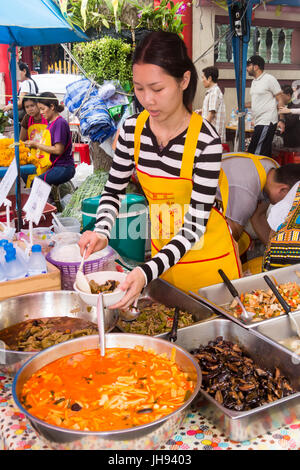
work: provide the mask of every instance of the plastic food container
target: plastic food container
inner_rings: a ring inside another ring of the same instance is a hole
[[[80,224],[76,218],[70,217],[63,217],[57,216],[59,220],[64,228],[61,227],[57,225],[56,221],[54,219],[52,220],[53,224],[53,228],[55,233],[68,232],[72,232],[79,233],[81,228]]]
[[[115,251],[111,247],[107,246],[107,247],[99,252],[99,258],[84,262],[83,269],[84,274],[100,271],[111,271],[116,270],[116,262],[115,264],[116,255]],[[51,251],[46,257],[47,261],[54,265],[60,270],[61,274],[61,278],[62,290],[74,290],[73,285],[75,281],[76,275],[80,265],[80,262],[63,262],[54,260],[51,256]]]

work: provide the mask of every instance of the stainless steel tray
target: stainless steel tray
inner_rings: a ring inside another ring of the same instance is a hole
[[[177,344],[189,351],[198,348],[200,344],[207,345],[209,341],[214,340],[220,335],[226,340],[238,343],[260,367],[273,369],[278,366],[283,375],[289,378],[291,384],[297,393],[251,410],[240,412],[227,409],[219,403],[207,393],[201,390],[199,397],[194,401],[193,406],[211,421],[215,423],[231,440],[242,441],[250,439],[286,424],[288,418],[290,423],[300,418],[300,362],[293,364],[292,356],[285,348],[278,348],[276,344],[259,335],[253,330],[248,330],[227,319],[218,318],[178,330]]]
[[[291,358],[293,364],[300,364],[300,355],[299,355],[282,345],[278,342],[284,340],[293,336],[297,336],[297,333],[295,331],[290,319],[287,315],[284,315],[279,317],[272,319],[266,324],[258,324],[253,330],[258,336],[262,336],[263,338],[275,343],[276,347],[280,348],[292,355],[292,360]],[[292,313],[298,325],[300,325],[300,312],[294,312]]]
[[[224,284],[221,283],[199,289],[198,294],[190,293],[195,298],[218,313],[222,314],[238,324],[246,328],[252,328],[259,324],[261,325],[271,321],[273,319],[268,319],[260,321],[254,321],[247,323],[240,319],[237,319],[226,310],[225,306],[232,303],[233,299],[230,293]],[[300,272],[300,264],[295,265],[250,276],[231,281],[236,288],[240,295],[244,292],[251,292],[252,290],[259,289],[268,290],[269,288],[263,278],[265,274],[276,280],[277,284],[288,282],[297,282],[300,286],[300,278],[297,276],[296,271]]]
[[[138,303],[138,307],[142,305],[150,305],[155,302],[160,303],[169,308],[179,307],[180,309],[192,314],[195,324],[202,321],[207,321],[205,320],[216,318],[217,315],[212,311],[210,307],[204,305],[196,299],[176,288],[164,280],[156,279],[149,284],[146,288]],[[163,337],[167,337],[168,333],[164,333],[155,336]],[[117,325],[120,331],[125,331],[121,326]]]

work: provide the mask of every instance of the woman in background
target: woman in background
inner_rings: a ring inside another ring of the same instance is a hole
[[[20,140],[24,141],[33,140],[38,142],[41,140],[43,132],[46,128],[48,124],[48,122],[41,114],[38,104],[36,95],[24,95],[22,103],[22,107],[26,114],[25,115],[21,123]]]
[[[19,61],[18,65],[19,69],[19,77],[20,87],[18,91],[18,107],[19,111],[22,110],[22,103],[24,95],[36,95],[38,92],[38,87],[35,81],[32,79],[29,68],[27,64]],[[4,107],[2,111],[9,111],[13,109],[13,105],[14,104],[10,103]],[[24,111],[19,113],[19,121],[23,119],[25,113]]]
[[[68,122],[59,114],[64,110],[64,105],[59,104],[57,97],[52,92],[44,92],[37,97],[38,106],[44,119],[48,121],[48,125],[44,131],[41,141],[37,142],[33,140],[27,140],[25,145],[38,149],[39,158],[44,158],[49,157],[48,169],[42,174],[38,176],[51,185],[58,185],[66,182],[73,178],[75,171],[75,166],[72,151],[72,141],[70,128]]]
[[[22,107],[25,113],[26,113],[24,117],[21,122],[20,140],[25,141],[31,140],[36,142],[40,142],[44,131],[48,125],[48,121],[41,115],[40,110],[38,106],[37,99],[37,95],[24,95],[22,102]],[[42,160],[39,161],[36,148],[31,147],[30,152],[33,157],[35,157],[35,164],[37,168],[37,172],[39,175],[39,171],[42,167]],[[23,177],[26,187],[30,187],[34,178],[36,174],[31,174]]]

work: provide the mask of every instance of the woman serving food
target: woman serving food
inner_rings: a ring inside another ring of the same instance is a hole
[[[185,44],[176,34],[158,31],[151,33],[137,46],[133,61],[133,79],[135,95],[145,110],[127,119],[121,129],[108,181],[101,196],[94,232],[86,231],[78,242],[82,253],[87,246],[86,256],[105,247],[108,243],[111,229],[118,214],[121,201],[134,169],[149,203],[151,231],[152,258],[128,274],[125,281],[119,287],[128,292],[113,308],[126,308],[138,297],[143,287],[159,276],[184,291],[197,291],[201,286],[213,284],[220,281],[218,271],[221,265],[231,279],[239,277],[239,268],[231,235],[224,217],[213,206],[220,173],[222,149],[220,139],[213,126],[197,114],[190,112],[198,80],[196,69],[188,56]]]

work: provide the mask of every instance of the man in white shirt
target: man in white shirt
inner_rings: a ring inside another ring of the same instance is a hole
[[[226,113],[224,99],[223,94],[220,89],[217,83],[219,73],[217,67],[207,67],[202,70],[202,82],[204,86],[207,90],[204,98],[202,110],[202,117],[211,123],[215,128],[221,139],[222,144],[226,142],[226,131],[225,127],[226,119]]]
[[[258,55],[254,55],[247,62],[247,71],[250,76],[254,78],[252,82],[250,90],[252,115],[254,119],[254,131],[247,152],[272,157],[272,142],[277,127],[278,117],[277,105],[283,106],[282,90],[276,78],[264,71],[265,63],[264,59]],[[251,106],[247,102],[246,107]]]

